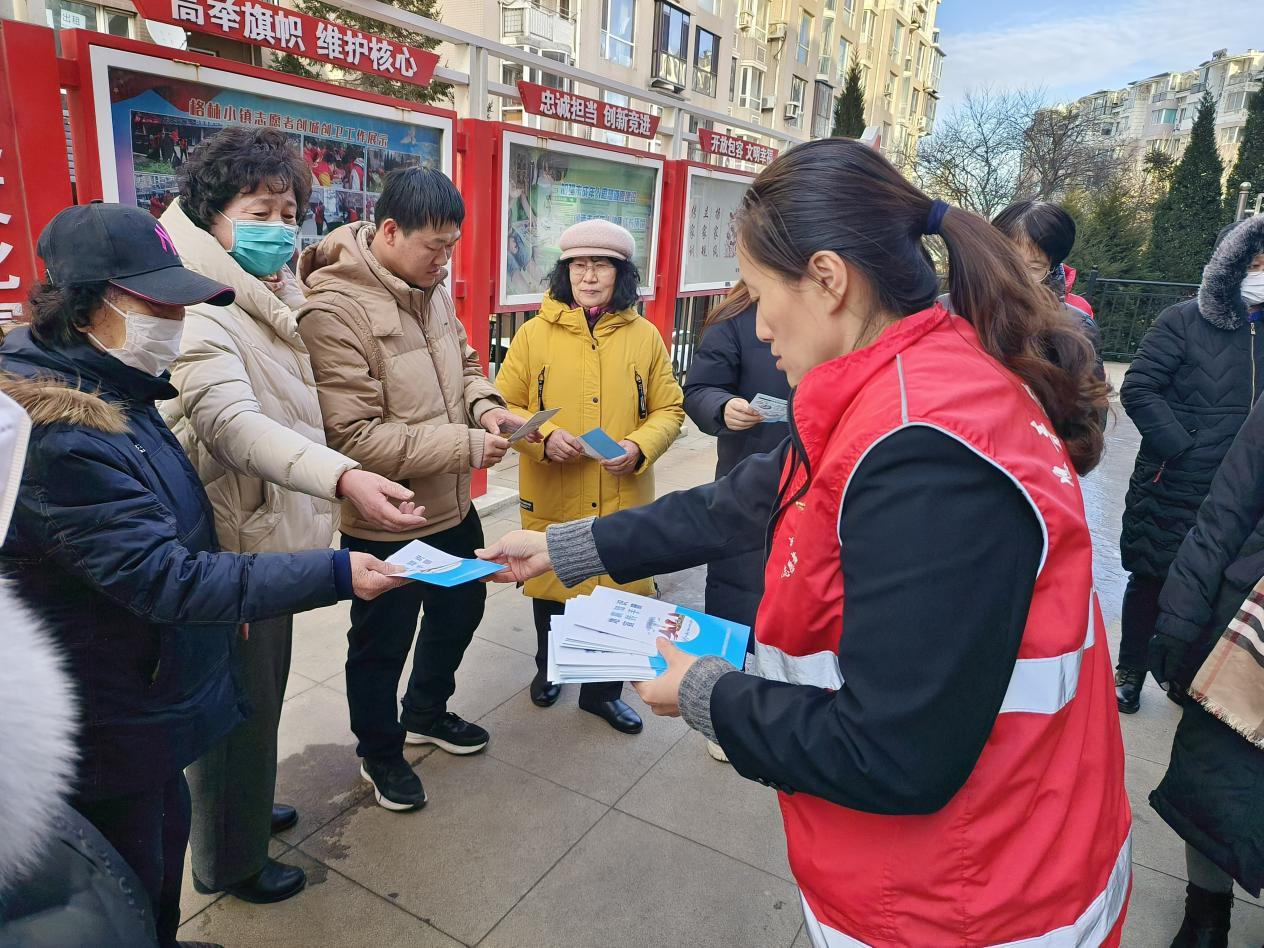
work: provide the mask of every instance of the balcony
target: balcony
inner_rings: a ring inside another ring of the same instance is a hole
[[[685,89],[688,81],[688,65],[685,60],[666,52],[658,51],[655,56],[652,82],[650,86],[665,91],[669,91],[677,94]]]
[[[502,0],[501,17],[502,41],[508,45],[529,46],[557,51],[573,52],[575,39],[575,25],[573,20],[530,0]]]
[[[741,38],[737,46],[737,50],[740,64],[745,65],[755,65],[761,68],[766,67],[768,59],[768,51],[766,43],[759,39],[750,36],[746,36]]]

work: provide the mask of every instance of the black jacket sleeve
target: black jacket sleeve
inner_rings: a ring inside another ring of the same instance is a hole
[[[741,368],[740,342],[734,330],[734,321],[728,320],[716,324],[706,329],[694,354],[684,385],[684,407],[688,416],[703,432],[715,436],[728,430],[723,417],[724,408],[728,401],[739,396],[738,387]]]
[[[618,582],[625,583],[648,576],[675,571],[763,548],[788,446],[788,439],[777,450],[745,459],[723,478],[687,491],[670,493],[649,504],[597,518],[593,523],[593,537],[606,572]]]
[[[1169,385],[1185,358],[1185,345],[1182,303],[1165,309],[1143,338],[1139,349],[1126,374],[1120,390],[1121,405],[1141,433],[1147,447],[1163,461],[1175,457],[1193,444],[1194,438],[1179,422],[1165,398]]]
[[[1160,632],[1185,641],[1197,641],[1206,633],[1227,568],[1237,559],[1244,544],[1264,515],[1264,401],[1260,400],[1251,411],[1219,467],[1193,527],[1186,536],[1169,571],[1160,598],[1157,628]]]
[[[840,521],[845,598],[838,658],[844,681],[839,691],[771,681],[734,671],[720,678],[711,695],[711,719],[719,740],[739,774],[785,789],[806,792],[851,808],[881,814],[926,814],[941,809],[966,782],[993,727],[1014,668],[1042,551],[1042,531],[1030,505],[1007,477],[961,444],[932,429],[912,428],[893,435],[869,452],[853,476]]]
[[[62,450],[51,448],[46,437],[34,451],[49,450],[49,460],[34,459],[32,465],[56,463],[59,476],[19,494],[19,507],[25,509],[27,521],[44,525],[44,542],[53,561],[141,619],[158,624],[239,623],[316,608],[339,601],[335,551],[326,549],[292,554],[252,554],[192,552],[180,542],[174,518],[153,492],[130,472],[111,446],[100,441],[78,437]]]

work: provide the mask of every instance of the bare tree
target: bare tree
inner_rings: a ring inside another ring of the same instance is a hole
[[[1022,171],[1019,185],[1022,193],[1043,200],[1062,200],[1075,188],[1101,188],[1115,176],[1121,163],[1110,146],[1103,146],[1100,119],[1094,119],[1088,112],[1073,105],[1056,105],[1035,108],[1022,134]]]
[[[1038,94],[1021,90],[1000,90],[985,87],[969,92],[962,102],[937,118],[935,133],[920,142],[914,168],[915,174],[923,188],[933,195],[989,218],[1013,200],[1018,190],[1023,169],[1024,133],[1038,105]]]

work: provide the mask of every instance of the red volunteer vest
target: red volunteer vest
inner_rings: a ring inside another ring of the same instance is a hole
[[[1042,406],[1018,379],[983,352],[971,324],[938,306],[899,321],[870,347],[815,368],[800,384],[794,403],[795,421],[813,473],[807,493],[784,513],[775,531],[757,625],[753,672],[765,677],[838,689],[847,676],[836,661],[845,592],[840,568],[839,513],[851,475],[870,448],[896,430],[915,425],[935,428],[963,443],[1009,476],[1033,506],[1045,538],[1045,549],[1013,676],[998,719],[969,781],[939,813],[922,816],[886,816],[855,811],[803,793],[780,796],[791,866],[802,890],[809,932],[818,946],[950,946],[1011,945],[1061,947],[1117,944],[1130,884],[1130,810],[1123,783],[1123,749],[1101,616],[1092,587],[1092,551],[1078,480]],[[801,488],[805,474],[798,473],[787,497]],[[933,653],[914,659],[934,663]]]

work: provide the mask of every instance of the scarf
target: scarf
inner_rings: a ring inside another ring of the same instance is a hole
[[[1264,749],[1264,578],[1250,592],[1200,668],[1189,689],[1189,694],[1214,716],[1259,748]]]

